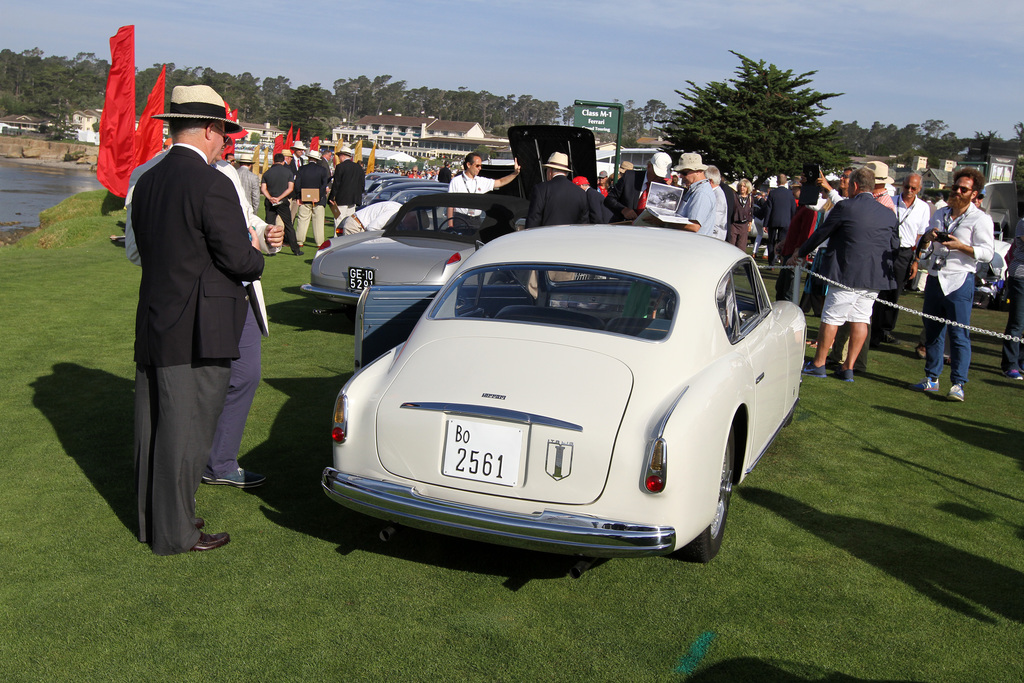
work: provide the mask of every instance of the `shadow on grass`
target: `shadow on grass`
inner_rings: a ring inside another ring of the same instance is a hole
[[[33,404],[50,422],[66,454],[75,461],[97,491],[105,500],[124,526],[134,533],[137,528],[136,494],[134,488],[133,435],[133,382],[104,371],[88,368],[72,363],[60,363],[53,366],[51,374],[37,378],[31,385],[34,390]]]
[[[304,293],[297,287],[285,287],[280,291],[293,296],[285,300],[267,306],[268,316],[273,323],[286,325],[300,331],[319,330],[346,335],[352,335],[354,331],[353,321],[346,314],[320,315],[313,313],[313,309],[333,309],[342,307],[318,300]]]
[[[107,216],[111,213],[121,211],[125,209],[125,200],[123,197],[119,197],[108,191],[104,197],[102,202],[100,211],[103,216]]]
[[[349,510],[330,500],[324,493],[320,484],[323,468],[333,463],[331,410],[338,392],[351,374],[333,377],[265,379],[265,383],[288,397],[277,414],[267,440],[241,457],[240,466],[267,475],[267,484],[245,491],[263,501],[262,511],[269,521],[282,527],[335,544],[342,555],[357,551],[370,552],[410,561],[464,571],[505,577],[504,586],[515,591],[534,579],[565,577],[578,558],[513,549],[401,528],[390,543],[381,542],[377,534],[389,524]],[[322,410],[310,411],[309,406],[321,406]]]
[[[761,506],[839,548],[884,571],[941,605],[982,622],[996,623],[995,619],[978,609],[975,604],[1012,621],[1024,622],[1024,574],[989,560],[898,527],[845,516],[829,514],[788,496],[760,488],[740,488],[739,493],[744,499]]]
[[[750,657],[745,657],[723,661],[697,671],[686,679],[689,683],[733,683],[737,681],[758,681],[758,683],[799,683],[803,682],[838,683],[909,683],[909,679],[866,679],[835,672],[830,672],[814,667],[788,662],[777,661],[773,662]]]
[[[930,413],[926,414],[898,409],[878,405],[876,409],[908,419],[916,420],[939,430],[949,438],[962,442],[973,447],[982,448],[1015,460],[1024,470],[1024,453],[1019,446],[1024,435],[1020,430],[1003,428],[990,423],[954,416],[941,416]]]

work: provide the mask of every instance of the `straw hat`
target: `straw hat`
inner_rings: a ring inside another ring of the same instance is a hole
[[[890,184],[894,182],[894,180],[890,175],[888,165],[883,162],[877,161],[870,161],[863,166],[872,170],[874,174],[876,184]]]
[[[543,167],[567,173],[571,173],[571,169],[568,164],[569,160],[567,154],[560,152],[551,153],[547,163],[543,164]]]
[[[681,155],[679,162],[672,170],[681,171],[704,171],[709,167],[702,163],[701,155],[694,153],[685,153]]]
[[[226,109],[224,101],[213,88],[205,85],[195,85],[193,86],[177,86],[173,88],[170,107],[170,112],[152,117],[158,119],[193,119],[221,121],[225,123],[225,133],[239,133],[242,129],[237,123],[226,118]]]

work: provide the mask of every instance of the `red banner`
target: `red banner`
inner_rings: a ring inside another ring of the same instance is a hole
[[[290,149],[294,141],[293,134],[293,127],[290,125],[287,135],[285,139],[285,148]]]
[[[314,136],[311,141],[310,150],[319,151],[320,145],[319,136]]]
[[[97,166],[97,177],[101,184],[118,197],[126,197],[130,174],[134,167],[135,157],[135,74],[134,51],[134,26],[128,25],[120,28],[115,36],[110,39],[111,57],[111,66],[108,77],[100,126],[100,141]]]
[[[135,132],[134,147],[134,166],[142,165],[161,151],[163,144],[163,120],[151,118],[164,112],[165,94],[165,78],[166,66],[163,66],[151,91]]]
[[[275,138],[273,150],[273,154],[275,155],[283,152],[285,143],[283,134],[278,134]]]

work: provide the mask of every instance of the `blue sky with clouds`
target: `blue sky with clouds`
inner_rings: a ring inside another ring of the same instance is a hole
[[[289,77],[293,86],[318,82],[330,90],[335,79],[388,74],[412,87],[467,88],[501,94],[526,94],[567,105],[575,99],[645,103],[655,98],[675,109],[688,79],[700,84],[732,77],[738,64],[730,49],[796,72],[817,71],[811,86],[820,91],[842,93],[825,119],[903,125],[939,118],[960,136],[993,130],[1006,137],[1024,117],[1024,91],[1021,86],[1024,57],[1024,3],[991,0],[914,2],[863,0],[857,3],[759,2],[748,0],[712,3],[677,0],[614,2],[603,0],[420,0],[416,2],[345,0],[285,3],[256,0],[226,3],[183,0],[174,3],[53,0],[19,5],[4,12],[6,33],[0,47],[18,51],[38,47],[47,55],[73,56],[86,51],[109,60],[108,40],[122,24],[136,24],[136,66],[172,61],[178,67],[208,66],[218,71]]]

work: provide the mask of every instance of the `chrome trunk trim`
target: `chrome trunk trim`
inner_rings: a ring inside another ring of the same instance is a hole
[[[628,557],[667,554],[673,551],[677,537],[673,527],[643,524],[550,510],[529,514],[521,514],[427,498],[418,494],[412,487],[348,474],[329,467],[323,471],[322,485],[326,494],[341,505],[366,515],[431,532],[514,547],[561,554],[577,554],[593,557]]]

